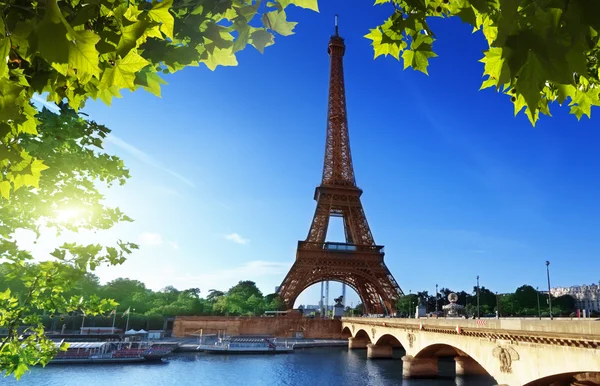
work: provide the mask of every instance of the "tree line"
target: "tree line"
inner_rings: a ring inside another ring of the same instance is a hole
[[[483,286],[479,286],[479,316],[496,316],[496,312],[503,317],[549,316],[548,293],[539,291],[529,285],[522,285],[516,289],[514,293],[496,293]],[[436,299],[435,294],[430,295],[427,290],[407,295],[399,299],[397,303],[397,309],[400,316],[407,316],[410,312],[413,316],[418,303],[424,305],[428,314],[437,310],[442,311],[442,306],[449,304],[448,295],[454,292],[458,297],[457,303],[464,306],[464,314],[469,317],[477,316],[477,287],[475,286],[472,291],[453,291],[448,288],[441,288]],[[557,297],[551,296],[552,310],[552,316],[575,316],[576,310],[576,299],[569,295],[564,295]],[[354,312],[360,312],[360,308]]]
[[[163,329],[164,318],[179,316],[223,315],[232,316],[247,316],[262,315],[266,311],[280,310],[282,304],[276,293],[264,296],[253,281],[241,281],[226,291],[212,289],[203,297],[199,288],[178,289],[173,286],[167,286],[157,291],[148,288],[140,281],[127,278],[118,278],[103,285],[95,274],[89,272],[76,278],[73,288],[65,295],[72,297],[111,299],[118,303],[114,320],[116,328],[125,328],[128,317],[123,314],[129,309],[129,318],[128,327],[136,329]],[[113,314],[109,312],[95,315],[85,315],[77,310],[56,315],[40,309],[42,323],[50,331],[61,331],[64,326],[65,331],[77,330],[81,327],[111,327],[113,322]],[[4,266],[0,263],[0,292],[9,287],[13,293],[24,296],[27,289],[20,280],[3,275]]]

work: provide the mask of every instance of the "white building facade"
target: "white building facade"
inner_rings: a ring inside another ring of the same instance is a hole
[[[576,305],[578,309],[600,312],[600,283],[598,284],[585,285],[568,287],[560,287],[552,288],[551,291],[552,296],[556,297],[564,295],[570,295],[575,298],[577,302]]]

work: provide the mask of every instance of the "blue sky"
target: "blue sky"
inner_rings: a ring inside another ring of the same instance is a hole
[[[391,57],[375,59],[365,34],[390,13],[390,7],[372,7],[369,2],[320,1],[321,13],[292,9],[288,18],[299,21],[295,36],[281,37],[262,55],[250,46],[238,55],[239,66],[210,71],[204,67],[189,68],[168,77],[160,99],[146,92],[126,93],[109,108],[101,103],[89,103],[84,111],[114,131],[107,149],[123,158],[134,176],[128,184],[109,193],[108,200],[120,206],[137,221],[114,230],[114,234],[143,244],[123,267],[102,268],[100,275],[105,281],[120,276],[140,279],[156,290],[170,283],[180,288],[225,289],[243,279],[255,280],[265,294],[275,290],[294,260],[297,241],[306,237],[315,207],[313,189],[320,183],[324,149],[329,59],[326,50],[335,12],[340,15],[340,33],[346,40],[345,73],[351,143],[358,185],[364,190],[363,202],[376,242],[386,246],[386,263],[404,291],[435,290],[435,284],[457,290],[473,288],[477,274],[482,285],[504,293],[526,283],[546,288],[544,260],[550,260],[553,287],[598,282],[600,267],[600,200],[598,116],[578,122],[566,107],[552,106],[553,118],[543,117],[534,129],[523,114],[513,118],[513,107],[507,97],[489,90],[480,91],[484,39],[458,20],[433,20],[432,27],[438,38],[434,46],[439,57],[430,61],[429,76],[410,70],[402,71],[402,64]],[[300,303],[316,304],[317,292],[314,288],[301,296]],[[331,239],[341,239],[341,228],[338,222]],[[337,285],[329,298],[340,295]]]

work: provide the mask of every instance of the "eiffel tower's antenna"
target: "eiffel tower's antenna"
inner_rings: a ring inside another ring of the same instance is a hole
[[[338,16],[336,13],[335,18],[335,36],[339,36],[338,29]]]

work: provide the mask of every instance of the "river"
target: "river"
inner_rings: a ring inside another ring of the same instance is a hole
[[[454,378],[454,363],[452,359],[440,360],[440,374],[447,378],[431,380],[402,380],[402,362],[399,358],[403,353],[394,353],[395,359],[366,360],[366,350],[348,350],[344,348],[315,348],[297,350],[292,354],[284,354],[271,356],[257,355],[236,355],[226,356],[200,353],[178,354],[171,357],[166,363],[114,365],[50,365],[45,368],[36,367],[18,382],[11,377],[0,378],[0,384],[14,386],[63,386],[67,385],[88,386],[166,386],[170,385],[185,386],[223,386],[238,385],[249,386],[278,385],[293,386],[297,385],[358,386],[368,385],[441,386],[459,385],[464,386],[483,386],[495,384],[491,378],[484,377],[468,378]]]

